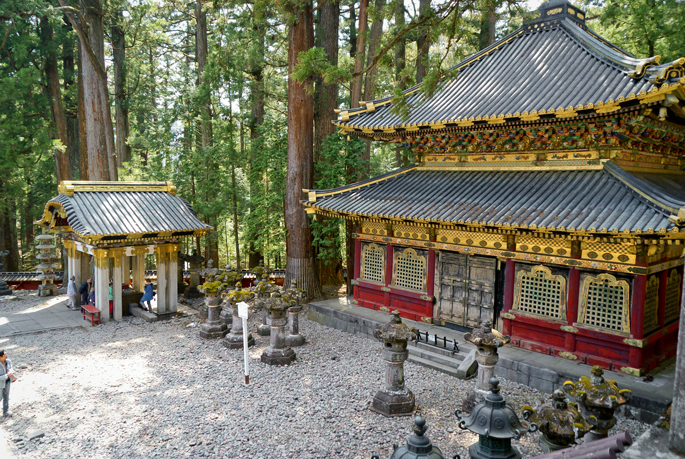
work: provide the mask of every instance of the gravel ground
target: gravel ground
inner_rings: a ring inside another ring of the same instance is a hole
[[[180,317],[166,322],[148,323],[133,317],[91,328],[74,329],[0,339],[0,347],[7,350],[20,379],[11,386],[10,409],[15,415],[0,424],[17,456],[23,458],[249,458],[253,459],[368,458],[376,451],[382,459],[392,455],[392,443],[403,445],[412,432],[413,418],[386,418],[368,410],[371,399],[380,386],[385,364],[380,360],[381,344],[308,321],[304,312],[299,326],[309,343],[296,349],[297,361],[289,367],[269,367],[258,360],[269,339],[253,333],[258,343],[250,349],[250,386],[243,385],[243,350],[227,350],[220,342],[201,339],[195,317]],[[473,433],[459,431],[454,413],[475,381],[462,381],[408,362],[405,366],[406,385],[416,394],[418,412],[427,419],[428,437],[450,458],[457,454],[468,458],[467,447],[478,439]],[[546,395],[521,385],[502,380],[502,393],[515,409],[546,399]],[[0,303],[0,317],[7,311],[38,309],[45,301],[34,294],[17,301]],[[514,442],[526,458],[540,453],[536,433]],[[649,426],[622,417],[613,432],[628,430],[635,439]],[[38,429],[45,435],[32,441],[27,438]],[[256,313],[249,326],[256,329]]]

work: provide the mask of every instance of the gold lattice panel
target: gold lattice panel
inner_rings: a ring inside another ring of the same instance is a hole
[[[387,235],[387,229],[385,224],[381,222],[369,221],[364,221],[362,224],[362,233],[364,234],[383,235]]]
[[[485,247],[499,249],[506,249],[506,236],[490,233],[453,230],[447,230],[439,229],[436,236],[436,241],[439,242],[455,244],[478,247]]]
[[[631,263],[635,263],[636,259],[636,247],[632,244],[623,244],[599,242],[583,242],[581,245],[581,257],[584,259],[597,260],[601,260],[609,262]]]
[[[643,329],[644,335],[656,329],[659,325],[658,321],[659,289],[659,276],[654,275],[648,278],[645,294]]]
[[[571,252],[571,242],[563,239],[544,238],[540,238],[528,236],[516,236],[516,250],[520,252],[534,253],[563,256],[570,256]]]
[[[566,279],[560,275],[552,275],[551,270],[544,266],[534,266],[530,272],[522,270],[517,273],[515,292],[514,308],[520,311],[540,316],[556,319],[565,319],[566,296]]]
[[[400,224],[393,224],[393,235],[394,237],[428,241],[430,238],[428,228],[410,225]]]
[[[362,248],[361,263],[361,278],[367,280],[382,283],[384,283],[385,277],[385,246],[380,246],[376,244],[367,244]]]
[[[421,291],[426,291],[426,257],[418,254],[414,249],[407,248],[401,252],[395,252],[393,270],[393,284],[396,286]]]
[[[681,292],[681,285],[682,277],[679,273],[679,269],[672,269],[667,281],[665,304],[665,324],[668,324],[679,319],[680,312]]]
[[[579,312],[579,323],[602,329],[618,332],[630,333],[629,284],[623,280],[617,280],[614,276],[607,274],[601,274],[597,276],[586,276],[583,282],[581,293],[581,302]]]

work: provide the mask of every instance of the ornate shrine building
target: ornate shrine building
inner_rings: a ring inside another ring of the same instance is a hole
[[[532,21],[457,65],[432,96],[415,87],[406,91],[409,115],[404,118],[393,111],[393,98],[368,101],[361,108],[342,111],[335,123],[347,135],[396,143],[413,151],[415,165],[333,190],[307,190],[306,212],[356,221],[353,301],[361,307],[399,309],[404,317],[456,327],[475,327],[485,320],[502,320],[503,331],[520,347],[639,376],[675,354],[682,284],[685,229],[685,58],[661,65],[659,57],[637,59],[593,33],[585,24],[585,13],[564,0],[544,3]]]
[[[169,182],[126,182],[62,181],[58,188],[59,194],[47,202],[42,218],[34,223],[47,231],[61,233],[67,253],[69,275],[75,275],[78,283],[90,276],[83,268],[81,260],[92,256],[94,260],[93,284],[95,288],[96,306],[102,311],[101,320],[106,321],[110,318],[101,305],[109,304],[109,281],[114,286],[113,291],[113,318],[118,321],[122,316],[122,284],[129,285],[129,271],[134,291],[142,291],[145,283],[145,256],[152,255],[156,257],[157,275],[157,315],[175,313],[177,309],[178,287],[178,253],[182,237],[201,236],[213,228],[198,219],[188,202],[175,195],[176,187]]]

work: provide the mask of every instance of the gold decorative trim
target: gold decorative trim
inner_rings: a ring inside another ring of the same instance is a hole
[[[641,368],[624,367],[620,367],[620,371],[629,375],[639,377],[643,376],[645,374],[645,370]]]
[[[381,291],[386,292],[391,292],[391,289],[387,287],[383,286],[385,287],[381,287]]]
[[[649,343],[649,339],[648,338],[642,339],[637,339],[627,338],[623,340],[624,344],[628,345],[629,346],[638,348],[642,348],[646,347]]]
[[[359,285],[359,283],[356,279],[352,279],[350,282],[351,285],[355,286]]]
[[[107,181],[62,181],[58,186],[58,192],[67,196],[72,196],[76,192],[167,192],[173,195],[176,193],[176,187],[170,182],[129,182]]]
[[[397,250],[394,254],[392,280],[393,286],[416,291],[426,291],[427,260],[425,256],[419,255],[415,249],[409,248],[402,250]],[[420,265],[421,274],[418,276],[410,270],[416,267],[416,264]]]
[[[514,320],[516,319],[516,315],[504,312],[503,312],[499,314],[502,318],[510,320]]]
[[[436,299],[432,296],[425,295],[421,295],[419,298],[422,300],[432,302]]]
[[[352,299],[349,301],[353,304],[357,305],[359,304],[358,300],[354,299]]]
[[[382,306],[378,309],[383,312],[390,313],[390,308],[389,308],[385,306]]]
[[[572,326],[564,325],[559,328],[562,330],[571,333],[578,333],[579,331],[579,329]]]
[[[420,320],[428,324],[432,324],[433,322],[433,318],[431,317],[421,317]]]
[[[558,356],[569,360],[577,360],[578,358],[577,356],[569,352],[563,351],[562,351],[558,353]]]

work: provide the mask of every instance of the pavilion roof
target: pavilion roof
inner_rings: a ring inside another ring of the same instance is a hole
[[[46,226],[53,230],[64,230],[73,232],[82,238],[103,241],[120,241],[128,239],[153,239],[193,235],[201,235],[214,228],[199,220],[188,202],[175,195],[175,187],[169,182],[87,182],[62,182],[59,187],[59,194],[47,202],[43,217],[34,223]]]
[[[685,176],[675,173],[627,172],[609,161],[593,168],[584,170],[442,170],[412,166],[361,182],[330,190],[309,190],[309,200],[303,204],[312,212],[351,218],[389,219],[444,224],[462,224],[517,229],[620,234],[653,234],[680,231],[673,221],[685,204]]]
[[[453,67],[449,75],[442,79],[434,93],[428,98],[419,84],[405,91],[409,117],[393,113],[394,97],[389,97],[361,103],[364,107],[342,111],[334,123],[345,132],[352,132],[365,137],[384,136],[388,134],[449,127],[496,124],[512,121],[532,121],[542,118],[567,118],[579,115],[608,113],[626,107],[657,101],[685,85],[685,58],[661,65],[659,56],[639,60],[593,33],[585,24],[584,13],[565,0],[553,0],[542,4],[538,13],[539,17]]]

